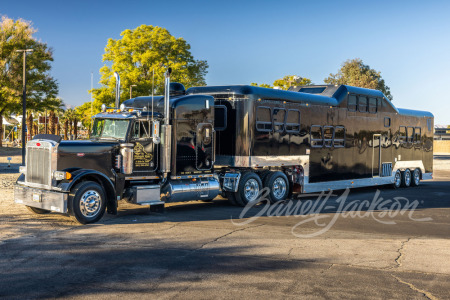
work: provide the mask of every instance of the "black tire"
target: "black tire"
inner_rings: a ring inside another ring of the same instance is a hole
[[[233,192],[226,192],[226,198],[227,198],[229,203],[234,206],[240,206],[236,200],[235,193]]]
[[[400,188],[400,187],[402,183],[402,172],[401,174],[400,170],[397,170],[394,176],[394,183],[392,185],[393,188],[396,189]]]
[[[410,187],[412,179],[411,175],[411,171],[408,169],[406,169],[406,170],[402,172],[402,186],[405,187]]]
[[[69,196],[69,212],[72,217],[76,221],[81,224],[85,224],[94,223],[101,219],[105,213],[106,205],[106,198],[105,193],[103,189],[98,183],[90,181],[86,181],[80,183],[74,187]],[[90,200],[87,207],[86,204],[86,200]]]
[[[278,171],[276,172],[272,172],[266,176],[264,183],[264,187],[269,189],[268,199],[271,203],[275,203],[284,200],[288,197],[290,189],[289,186],[289,182],[287,176],[282,172]]]
[[[38,208],[27,206],[25,207],[31,212],[35,214],[47,214],[51,212],[48,210]]]
[[[239,183],[238,190],[235,194],[236,202],[241,206],[246,206],[250,202],[256,201],[258,199],[260,191],[262,188],[262,183],[260,177],[256,174],[252,172],[249,172],[242,174]]]
[[[420,169],[417,168],[413,171],[411,181],[411,186],[416,187],[420,184],[421,173]]]
[[[259,172],[260,179],[261,177],[261,182],[264,183],[267,176],[268,175],[272,172],[268,170],[266,170],[264,171],[260,173]]]

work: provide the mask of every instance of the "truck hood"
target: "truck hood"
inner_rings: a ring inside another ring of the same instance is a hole
[[[57,164],[57,170],[62,170],[76,168],[96,170],[105,174],[109,175],[114,164],[114,158],[117,151],[115,149],[119,147],[119,142],[112,142],[84,140],[76,141],[61,141],[58,147]]]

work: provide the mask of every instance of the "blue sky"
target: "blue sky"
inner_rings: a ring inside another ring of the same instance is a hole
[[[59,82],[61,98],[69,105],[79,105],[90,99],[89,93],[92,72],[94,72],[94,87],[98,87],[99,70],[102,65],[102,55],[108,38],[119,38],[122,31],[146,24],[160,26],[168,29],[173,36],[186,38],[196,59],[208,60],[209,66],[207,85],[269,83],[290,73],[309,78],[315,83],[320,85],[329,73],[335,73],[346,59],[359,58],[382,74],[394,97],[394,102],[397,107],[431,111],[435,116],[435,124],[450,124],[450,97],[447,91],[450,83],[450,1],[263,1],[116,1],[20,1],[0,0],[0,14],[16,19],[21,18],[32,21],[38,31],[36,37],[54,49],[54,60],[52,74]]]

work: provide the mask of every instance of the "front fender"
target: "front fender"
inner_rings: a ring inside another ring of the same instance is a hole
[[[117,214],[117,210],[116,191],[115,186],[111,179],[104,174],[98,171],[89,169],[79,169],[72,173],[72,180],[69,182],[60,183],[58,186],[63,192],[70,192],[79,182],[84,181],[93,181],[99,183],[103,188],[105,192],[107,199],[107,203],[108,213]]]

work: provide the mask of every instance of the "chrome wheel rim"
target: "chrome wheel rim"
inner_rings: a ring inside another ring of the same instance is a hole
[[[414,173],[414,181],[415,185],[418,185],[420,181],[420,174],[418,170],[415,170]]]
[[[275,198],[279,200],[283,198],[285,196],[286,192],[286,183],[284,179],[280,177],[279,177],[275,179],[275,180],[272,187],[272,191]]]
[[[411,181],[411,172],[408,170],[406,170],[405,173],[405,185],[408,186],[410,185]]]
[[[249,203],[250,202],[256,200],[258,196],[259,192],[259,186],[258,182],[254,179],[250,179],[245,183],[244,188],[244,193],[245,197]]]
[[[395,184],[398,188],[401,184],[401,176],[400,172],[396,172],[395,177]]]
[[[99,213],[101,205],[101,197],[99,193],[97,191],[93,190],[87,190],[82,196],[80,202],[80,210],[84,217],[93,217]]]

